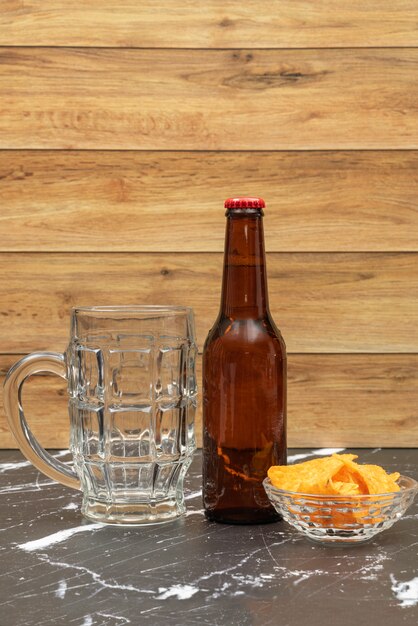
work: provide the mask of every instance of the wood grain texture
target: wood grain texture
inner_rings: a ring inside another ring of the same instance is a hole
[[[175,254],[171,253],[115,253],[111,254],[89,253],[1,253],[0,292],[2,296],[0,314],[0,344],[2,353],[21,353],[36,349],[63,349],[68,335],[70,306],[110,304],[180,304],[192,306],[196,312],[198,340],[201,346],[218,312],[221,280],[222,255],[218,253]],[[285,338],[289,351],[308,353],[373,352],[418,352],[418,256],[413,253],[350,254],[338,253],[271,253],[268,257],[269,290],[272,313]]]
[[[36,375],[27,379],[24,385],[23,396],[23,402],[26,418],[35,436],[44,447],[55,448],[68,448],[69,442],[69,420],[67,408],[67,384],[63,379],[50,375]],[[3,394],[0,394],[0,448],[18,448],[16,442],[8,427],[3,404]],[[0,383],[2,388],[8,369],[21,357],[16,355],[0,355]]]
[[[418,445],[418,355],[289,355],[289,404],[288,411],[289,445],[293,447],[316,447],[325,446],[358,447],[391,446],[407,447]],[[27,381],[23,399],[27,418],[35,434],[44,446],[54,448],[68,447],[69,431],[65,382],[54,376],[34,376]],[[0,397],[0,447],[17,447],[7,426],[2,401]],[[0,360],[0,385],[7,370],[16,360],[16,355],[1,355]],[[201,446],[201,405],[196,420],[197,440]],[[197,365],[199,385],[201,390],[201,357]]]
[[[343,2],[339,0],[317,0],[310,2],[303,0],[284,0],[274,3],[269,0],[249,0],[239,3],[233,0],[190,0],[180,3],[176,0],[126,0],[119,2],[112,0],[80,0],[76,3],[65,0],[32,0],[26,3],[19,0],[2,0],[0,17],[0,45],[91,46],[216,48],[230,48],[248,46],[249,42],[257,48],[297,47],[396,46],[415,46],[418,38],[418,8],[415,0],[370,0]]]
[[[162,50],[2,48],[0,52],[0,92],[2,96],[0,123],[0,148],[23,148],[217,150],[229,150],[418,148],[418,49],[322,50]]]
[[[134,251],[141,252],[222,251],[224,239],[223,199],[231,195],[256,193],[267,199],[265,226],[267,250],[276,252],[333,251],[418,251],[418,151],[326,152],[264,152],[260,153],[190,152],[106,152],[0,151],[0,192],[2,200],[0,251]]]
[[[389,447],[413,447],[418,445],[418,355],[289,355],[289,424],[291,441],[294,446]]]

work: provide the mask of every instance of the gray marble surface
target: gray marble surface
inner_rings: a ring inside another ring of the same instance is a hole
[[[201,454],[197,453],[186,481],[187,514],[183,519],[160,526],[128,528],[92,524],[82,519],[80,513],[81,494],[53,482],[39,473],[16,452],[3,450],[0,454],[0,528],[1,546],[0,599],[0,626],[118,626],[143,624],[181,626],[322,626],[328,623],[338,626],[393,625],[404,624],[410,626],[418,624],[418,503],[413,505],[402,520],[368,544],[350,548],[332,548],[315,545],[300,536],[283,522],[269,525],[249,526],[220,525],[206,521],[201,510],[200,479]],[[418,450],[375,450],[358,451],[361,461],[381,464],[387,468],[418,478]],[[290,451],[291,459],[313,458],[324,451]]]

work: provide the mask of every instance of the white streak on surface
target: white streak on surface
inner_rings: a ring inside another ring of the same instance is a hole
[[[171,597],[175,597],[180,600],[189,599],[199,591],[199,588],[193,585],[184,584],[186,585],[176,584],[171,587],[167,588],[161,587],[159,589],[159,596],[155,599],[163,600],[167,599]]]
[[[326,456],[341,452],[345,450],[345,448],[322,448],[303,453],[301,453],[288,456],[287,461],[291,463],[300,460],[307,458],[311,456]]]
[[[23,467],[31,466],[32,465],[29,461],[25,460],[26,461],[12,462],[8,462],[0,463],[0,473],[4,473],[7,471],[19,469]],[[68,449],[57,452],[54,456],[54,458],[58,458],[62,456],[65,456],[69,454],[69,450]]]
[[[203,509],[199,510],[187,510],[185,514],[186,518],[187,517],[195,515],[203,516],[204,514],[204,513]]]
[[[194,498],[201,497],[202,495],[202,490],[198,490],[200,491],[193,492],[185,496],[184,499],[187,500],[196,499]]]
[[[313,451],[313,454],[319,456],[326,456],[341,452],[345,450],[347,448],[322,448]]]
[[[284,578],[288,577],[293,576],[297,577],[297,579],[293,581],[293,585],[297,586],[300,583],[313,577],[318,575],[322,575],[326,573],[325,571],[318,569],[309,571],[300,570],[288,571],[287,576],[285,574]]]
[[[19,469],[19,468],[31,465],[32,464],[28,461],[24,461],[20,462],[9,462],[1,463],[0,466],[0,473],[3,473],[7,471],[12,470]]]
[[[4,487],[0,489],[0,494],[5,493],[19,492],[21,491],[28,492],[39,491],[40,487],[48,486],[53,485],[57,485],[57,481],[46,481],[41,483],[40,484],[38,480],[38,484],[32,483],[24,483],[16,485],[11,485]]]
[[[39,555],[40,560],[44,562],[62,569],[71,569],[90,575],[95,583],[99,584],[102,588],[117,589],[127,591],[133,591],[139,593],[155,594],[155,592],[147,589],[140,589],[131,585],[121,584],[114,581],[104,580],[99,573],[95,572],[84,566],[77,565],[59,561],[53,561],[46,555]]]
[[[231,587],[231,583],[225,582],[224,582],[220,588],[212,593],[211,598],[216,599],[218,598],[226,591]]]
[[[91,531],[105,527],[105,525],[101,523],[93,523],[95,524],[84,525],[62,530],[42,538],[24,543],[17,546],[20,549],[29,552],[41,550],[55,544],[65,541],[72,536],[79,533]]]
[[[130,624],[131,623],[129,619],[125,617],[117,615],[110,614],[101,612],[97,612],[96,615],[99,616],[108,618],[112,618],[116,620],[123,620],[123,623],[128,624]]]
[[[64,599],[67,589],[67,584],[66,580],[61,580],[59,584],[58,588],[55,593],[55,595],[57,598]]]
[[[263,587],[264,583],[262,579],[258,576],[247,575],[241,574],[231,574],[231,578],[237,582],[242,585],[246,585],[250,586],[254,588],[259,588]]]
[[[84,619],[83,624],[80,626],[93,626],[93,620],[91,615],[88,615],[84,617]]]
[[[312,456],[313,453],[311,452],[307,452],[309,453],[301,453],[287,456],[287,462],[290,463],[304,459],[310,456]]]
[[[341,586],[343,582],[349,579],[356,579],[357,575],[360,579],[365,575],[371,575],[375,572],[381,570],[383,567],[382,563],[387,560],[393,557],[393,553],[390,557],[387,553],[381,553],[376,556],[369,554],[365,556],[365,560],[370,563],[352,571],[348,571],[347,573],[339,572],[339,576],[334,576],[332,581],[311,592],[308,591],[304,598],[309,599],[320,594],[324,595],[324,591],[329,589],[337,585]],[[347,554],[345,558],[349,558]]]
[[[80,507],[79,506],[78,504],[74,502],[71,502],[63,507],[62,506],[62,510],[76,510]]]
[[[393,574],[390,575],[392,584],[391,589],[399,603],[402,608],[411,607],[418,605],[418,577],[413,578],[409,581],[397,581]]]
[[[157,607],[152,607],[148,609],[142,611],[141,610],[139,614],[141,615],[147,613],[149,613],[155,610],[158,610],[162,607],[160,606],[155,606]]]

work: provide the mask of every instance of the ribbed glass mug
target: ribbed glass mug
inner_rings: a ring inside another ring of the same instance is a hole
[[[193,311],[186,307],[141,306],[78,307],[72,310],[70,342],[66,353],[42,352],[27,355],[10,369],[5,384],[5,406],[10,427],[24,455],[43,473],[67,486],[83,490],[82,513],[88,518],[103,522],[127,524],[158,523],[174,519],[184,512],[183,480],[195,449],[194,422],[197,391],[195,372],[196,349]],[[28,376],[40,372],[54,373],[68,380],[69,408],[71,426],[70,447],[74,462],[74,470],[53,457],[40,446],[29,429],[21,404],[22,386]]]

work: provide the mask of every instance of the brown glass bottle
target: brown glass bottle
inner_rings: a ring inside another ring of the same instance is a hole
[[[286,463],[286,351],[284,342],[270,315],[268,302],[263,227],[263,200],[258,198],[233,198],[225,202],[227,220],[223,280],[220,313],[205,342],[203,357],[203,496],[205,513],[208,518],[220,522],[246,524],[276,521],[280,518],[268,501],[262,483],[270,466]]]

